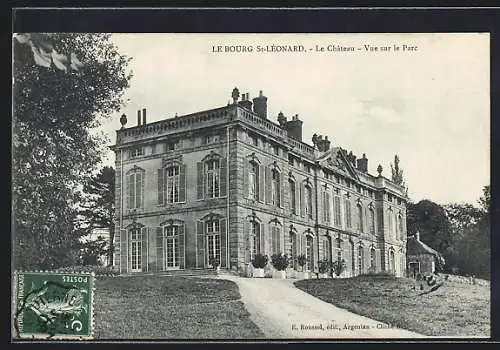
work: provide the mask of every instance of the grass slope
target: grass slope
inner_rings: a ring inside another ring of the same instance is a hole
[[[130,277],[102,277],[96,281],[95,304],[95,339],[244,339],[263,338],[263,334],[249,318],[249,314],[239,300],[240,296],[237,285],[233,282],[227,280],[192,277],[134,276]]]
[[[435,291],[426,295],[418,296],[419,291],[411,288],[417,284],[414,280],[405,278],[397,278],[386,276],[359,276],[354,278],[344,279],[315,279],[296,281],[295,285],[299,288],[320,299],[358,314],[405,329],[432,336],[471,336],[490,337],[490,291],[488,287],[446,281],[442,287]]]

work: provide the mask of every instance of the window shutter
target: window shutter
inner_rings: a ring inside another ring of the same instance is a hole
[[[225,219],[220,219],[220,233],[221,241],[220,239],[221,245],[221,250],[220,248],[221,256],[221,267],[227,267],[226,255],[227,253],[226,244],[227,240],[226,223],[226,219],[224,218]]]
[[[179,265],[180,269],[184,269],[185,267],[185,225],[183,224],[178,226],[178,234],[179,254]]]
[[[147,227],[142,227],[141,230],[142,241],[141,254],[141,263],[142,271],[144,272],[148,270],[148,237],[147,233],[148,233]]]
[[[305,202],[304,198],[306,189],[303,182],[299,185],[300,189],[300,216],[304,217],[305,213],[305,207],[304,202]]]
[[[121,230],[120,231],[120,273],[124,273],[128,272],[127,269],[127,251],[128,253],[127,244],[127,230],[123,229]]]
[[[280,207],[282,208],[286,207],[284,205],[284,188],[285,177],[283,171],[281,174],[280,172],[280,176],[279,193]]]
[[[220,197],[222,197],[226,196],[227,188],[227,158],[222,158],[220,161]]]
[[[321,222],[326,222],[326,214],[324,211],[325,207],[324,204],[326,196],[326,190],[324,190],[319,193],[321,193],[320,197],[317,202],[318,202],[318,206],[319,220]]]
[[[294,214],[299,215],[300,213],[300,204],[301,206],[300,199],[300,186],[294,180],[293,184],[295,191],[295,205]]]
[[[198,162],[197,165],[197,199],[203,199],[204,197],[204,179],[203,164],[202,162]]]
[[[252,247],[251,246],[251,234],[250,229],[251,231],[251,226],[249,221],[245,220],[244,223],[244,230],[245,236],[244,240],[245,244],[245,249],[244,253],[245,259],[245,263],[250,263],[251,261],[251,251]]]
[[[202,221],[197,221],[197,256],[197,267],[205,268],[205,241],[204,226],[204,222]]]
[[[145,179],[145,172],[140,171],[142,172],[137,173],[139,181],[137,187],[138,187],[137,192],[138,190],[137,198],[138,196],[137,203],[137,207],[139,208],[143,208],[144,193]]]
[[[314,220],[316,217],[316,212],[317,208],[316,203],[317,202],[316,199],[317,194],[318,194],[316,189],[313,189],[311,186],[311,206],[310,204],[312,217]]]
[[[250,166],[251,166],[246,158],[243,161],[243,195],[245,198],[249,198],[250,191],[249,186],[249,182]],[[255,181],[258,181],[258,179],[255,179]],[[258,194],[255,195],[258,196]]]
[[[133,174],[129,174],[131,175],[127,175],[127,205],[128,209],[133,209],[134,207],[134,203],[135,185],[134,181],[135,179],[135,175]]]
[[[156,263],[157,271],[163,271],[164,264],[163,261],[163,227],[156,227]]]
[[[163,193],[164,189],[163,190],[164,184],[164,169],[162,168],[157,170],[158,178],[158,205],[164,205],[164,197]]]
[[[179,166],[179,201],[182,202],[186,202],[186,166],[187,165],[183,164]]]
[[[265,197],[266,195],[265,202],[266,204],[270,204],[272,199],[272,195],[271,176],[271,170],[269,167],[265,167],[265,183],[266,189]]]
[[[256,180],[259,181],[259,200],[260,202],[264,202],[265,198],[265,171],[266,167],[262,165],[260,165],[259,168],[259,179]]]

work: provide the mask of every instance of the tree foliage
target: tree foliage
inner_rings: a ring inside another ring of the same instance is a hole
[[[76,204],[80,199],[79,186],[87,180],[99,163],[105,140],[102,136],[91,134],[90,129],[98,126],[114,112],[119,110],[123,103],[123,93],[128,86],[131,75],[127,70],[129,59],[119,53],[107,34],[64,33],[51,35],[51,41],[57,52],[74,53],[83,65],[80,69],[64,71],[52,65],[48,67],[36,64],[31,47],[13,39],[13,174],[12,178],[13,204],[14,265],[19,268],[54,268],[73,263],[77,256],[78,237],[74,227],[77,211]]]
[[[93,252],[89,247],[94,247],[99,250],[101,254],[106,254],[110,265],[113,263],[115,220],[115,170],[111,167],[105,166],[95,175],[90,178],[88,182],[84,184],[82,198],[78,218],[78,225],[82,230],[83,235],[87,236],[98,230],[106,230],[109,234],[109,240],[104,242],[104,245],[100,244],[96,246],[94,241],[88,241],[83,244],[81,249],[85,252]]]

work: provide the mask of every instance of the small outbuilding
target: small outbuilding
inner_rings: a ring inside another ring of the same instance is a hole
[[[421,241],[419,231],[416,234],[408,237],[407,242],[407,276],[414,278],[420,273],[425,275],[436,272],[436,267],[445,263],[444,257],[438,252]]]

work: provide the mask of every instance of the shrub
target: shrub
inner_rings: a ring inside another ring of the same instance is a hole
[[[337,260],[332,263],[331,268],[332,273],[335,273],[336,276],[340,276],[343,271],[345,270],[346,266],[345,260],[343,258],[341,261]]]
[[[85,265],[81,266],[69,266],[60,268],[55,271],[60,272],[75,273],[84,272],[94,272],[96,276],[109,275],[119,275],[119,272],[108,266],[88,265]]]
[[[280,253],[276,254],[271,255],[271,263],[276,270],[281,271],[285,270],[288,267],[289,263],[289,259],[287,255]]]
[[[297,256],[297,262],[300,267],[301,265],[301,267],[303,271],[305,264],[306,266],[307,261],[306,256],[303,254]]]
[[[215,256],[213,256],[209,258],[209,264],[213,267],[211,268],[216,269],[220,264],[219,258],[218,260]]]
[[[251,261],[254,268],[263,268],[267,265],[268,261],[268,256],[266,255],[260,254],[256,254],[252,260],[253,261]]]
[[[320,259],[318,267],[319,273],[323,274],[328,272],[328,271],[331,266],[331,262],[326,258],[325,258],[321,260]]]

